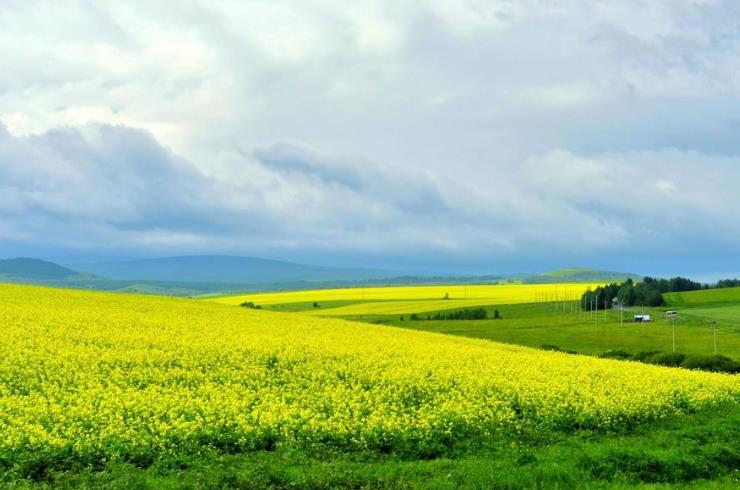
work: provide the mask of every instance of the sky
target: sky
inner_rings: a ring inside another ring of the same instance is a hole
[[[659,275],[681,274],[707,278],[740,274],[740,6],[736,0],[536,0],[316,1],[312,0],[212,1],[2,0],[0,12],[0,257],[21,255],[74,260],[223,253],[292,260],[306,263],[482,273],[533,271],[576,265]]]

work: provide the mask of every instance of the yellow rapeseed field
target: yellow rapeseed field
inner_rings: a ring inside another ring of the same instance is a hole
[[[385,301],[407,301],[407,308],[403,309],[400,305],[375,306],[373,312],[377,314],[431,311],[466,306],[501,304],[518,304],[545,301],[554,301],[577,300],[588,287],[592,289],[601,284],[567,283],[552,284],[450,285],[374,287],[363,288],[359,287],[349,288],[247,294],[213,298],[209,300],[225,304],[237,305],[247,301],[266,306],[280,304],[321,302],[326,301],[345,301],[355,303],[370,302]],[[348,312],[334,312],[338,314],[349,314],[364,313],[359,305]],[[412,301],[416,301],[422,309],[414,311]],[[447,295],[449,302],[442,300]]]
[[[305,447],[324,443],[346,448],[384,449],[410,446],[432,448],[472,437],[485,437],[526,427],[565,429],[577,427],[613,428],[740,399],[740,384],[736,376],[682,370],[548,352],[463,338],[337,320],[253,310],[197,300],[60,290],[37,287],[0,285],[0,462],[7,464],[24,454],[88,461],[127,459],[142,454],[200,451],[209,447],[239,451],[289,444]]]
[[[303,310],[301,313],[310,315],[323,316],[345,316],[420,313],[478,306],[491,304],[491,300],[483,299],[461,299],[441,300],[418,300],[382,301],[360,302],[343,306],[328,308],[316,308]]]

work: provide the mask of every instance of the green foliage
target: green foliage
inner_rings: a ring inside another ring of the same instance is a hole
[[[481,307],[476,308],[469,308],[453,311],[439,312],[433,315],[428,316],[428,319],[437,321],[442,320],[483,320],[488,318],[487,311]],[[411,319],[416,319],[414,314]]]
[[[632,359],[632,354],[623,350],[611,350],[603,353],[598,356],[599,357],[604,358],[624,360]]]
[[[570,350],[563,349],[557,345],[549,344],[542,344],[538,347],[543,350],[561,352],[572,354],[578,354],[578,352]]]
[[[733,374],[740,373],[740,364],[728,357],[719,355],[706,356],[698,355],[688,355],[684,353],[668,353],[657,351],[653,351],[641,352],[634,355],[626,351],[620,350],[613,350],[602,353],[597,357],[625,360],[629,360],[665,366],[716,372],[723,372]]]
[[[239,306],[251,309],[261,309],[263,308],[259,305],[256,305],[256,304],[250,301],[246,301],[242,303]]]
[[[715,288],[721,289],[722,288],[733,288],[740,287],[740,279],[724,279],[726,280],[721,280],[716,283]]]
[[[657,307],[665,304],[664,293],[700,290],[705,287],[700,283],[685,278],[677,277],[670,279],[657,279],[646,276],[641,283],[634,283],[631,278],[621,284],[613,283],[598,287],[594,291],[588,290],[581,296],[581,308],[585,311],[610,309],[617,304],[626,307],[631,307],[636,305],[648,307]]]
[[[662,353],[656,354],[646,360],[646,362],[659,365],[671,367],[680,367],[685,359],[687,354],[682,353],[674,352],[672,353]]]
[[[680,366],[691,369],[699,369],[708,371],[734,373],[740,373],[740,363],[733,360],[728,357],[720,355],[710,356],[687,355]]]
[[[311,451],[278,446],[265,450],[243,452],[205,448],[196,455],[175,454],[132,461],[109,462],[101,466],[70,467],[62,461],[48,460],[25,467],[23,471],[0,474],[0,485],[21,489],[52,488],[104,488],[112,490],[178,488],[203,490],[285,488],[358,488],[409,489],[504,488],[514,490],[536,488],[628,488],[645,485],[688,485],[704,488],[737,488],[740,483],[737,472],[740,465],[740,406],[732,405],[638,426],[625,432],[602,434],[577,431],[566,435],[540,430],[525,434],[516,441],[486,438],[469,441],[466,445],[448,448],[436,458],[428,459],[370,452],[348,453],[319,447]]]

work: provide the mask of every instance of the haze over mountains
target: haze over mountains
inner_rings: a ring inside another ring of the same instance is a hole
[[[306,265],[289,262],[251,257],[216,255],[199,255],[148,259],[127,261],[86,264],[71,264],[75,269],[112,279],[125,280],[141,280],[187,282],[215,282],[231,284],[263,284],[304,281],[349,281],[378,279],[400,276],[402,272],[363,268],[346,268]]]
[[[33,258],[14,258],[8,259],[0,260],[0,279],[22,279],[57,280],[61,280],[81,277],[80,273],[69,268],[50,262]]]
[[[566,268],[544,273],[531,273],[500,275],[487,275],[411,274],[400,271],[364,268],[316,266],[283,261],[249,257],[214,255],[201,255],[107,262],[69,264],[60,264],[34,258],[17,258],[0,260],[0,282],[16,282],[76,288],[186,296],[259,290],[282,290],[324,287],[348,287],[360,285],[403,284],[523,282],[527,283],[617,281],[628,278],[639,279],[640,275],[585,268]]]

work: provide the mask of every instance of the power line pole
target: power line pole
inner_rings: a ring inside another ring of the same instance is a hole
[[[672,352],[675,353],[675,315],[673,315],[671,316],[672,324]]]
[[[717,356],[717,322],[713,320],[712,324],[713,330],[713,337],[714,355]]]
[[[606,325],[607,321],[607,313],[608,303],[606,294],[606,290],[605,292],[604,301],[604,322]]]
[[[599,295],[597,294],[595,302],[594,318],[595,322],[595,326],[598,327],[598,305]]]

